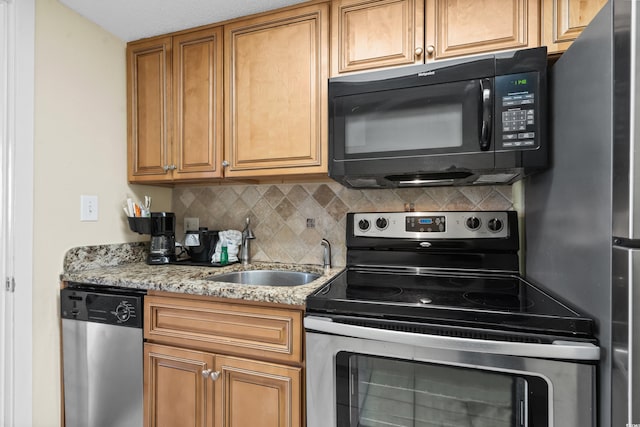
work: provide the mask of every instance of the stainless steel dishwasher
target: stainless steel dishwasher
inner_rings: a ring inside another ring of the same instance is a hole
[[[143,427],[143,335],[142,324],[144,291],[128,289],[110,288],[74,283],[70,283],[68,287],[61,290],[60,299],[62,326],[63,358],[65,427]]]

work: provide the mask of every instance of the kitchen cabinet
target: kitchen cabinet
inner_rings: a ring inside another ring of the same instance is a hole
[[[303,407],[301,401],[302,369],[298,367],[291,367],[233,357],[220,356],[215,359],[216,371],[220,373],[220,377],[215,381],[215,415],[217,427],[299,427],[304,425],[301,412]]]
[[[224,26],[225,52],[225,143],[226,177],[263,177],[302,174],[327,174],[327,89],[329,42],[329,4],[320,3],[236,21]]]
[[[540,17],[539,0],[427,0],[426,5],[427,29],[426,52],[434,51],[428,58],[434,60],[503,50],[536,47],[540,45],[539,28]]]
[[[222,27],[217,27],[183,33],[170,37],[162,37],[131,43],[127,46],[128,100],[128,178],[130,182],[161,182],[218,178],[222,176],[223,120],[222,85],[223,80],[222,57]]]
[[[597,13],[605,4],[607,0],[542,0],[543,37],[542,44],[546,45],[549,53],[561,53],[568,49],[572,41],[576,39]]]
[[[304,423],[302,324],[303,310],[295,308],[226,302],[206,297],[152,293],[145,298],[144,333],[146,339],[144,356],[145,390],[145,427],[169,426],[206,427],[301,427]]]
[[[171,53],[171,37],[162,37],[127,45],[127,97],[128,119],[128,177],[130,182],[141,181],[151,178],[164,179],[167,175],[165,169],[169,161],[169,127],[168,118],[171,93],[170,81]]]
[[[214,427],[213,405],[205,403],[212,398],[214,391],[214,383],[210,379],[210,373],[214,367],[214,356],[205,352],[191,351],[167,346],[145,343],[144,348],[144,426]]]
[[[390,66],[409,65],[423,62],[424,38],[424,0],[335,0],[332,4],[332,33],[331,37],[332,51],[331,74],[336,76],[342,73]]]
[[[540,45],[539,28],[539,1],[532,0],[335,0],[333,4],[332,23],[332,77],[344,73],[390,66],[407,65],[455,57],[510,49],[535,47]]]

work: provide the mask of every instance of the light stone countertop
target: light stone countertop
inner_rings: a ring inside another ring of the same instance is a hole
[[[260,262],[250,264],[246,269],[240,264],[234,264],[223,267],[206,267],[179,265],[149,265],[144,262],[147,245],[143,243],[91,246],[74,248],[67,252],[64,262],[64,271],[59,278],[63,281],[85,283],[97,285],[162,291],[198,295],[300,306],[304,306],[306,297],[344,269],[332,268],[325,272],[322,266],[273,263]],[[295,286],[258,286],[220,282],[205,279],[211,276],[234,271],[255,270],[260,269],[294,271],[301,271],[321,274],[321,277],[305,285]]]

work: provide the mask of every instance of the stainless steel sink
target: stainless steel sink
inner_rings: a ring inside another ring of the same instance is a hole
[[[306,284],[315,280],[322,275],[306,272],[289,271],[267,270],[248,270],[246,271],[232,272],[208,277],[207,280],[252,285],[275,286],[296,286]]]

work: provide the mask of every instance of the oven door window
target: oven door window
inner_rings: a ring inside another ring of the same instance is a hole
[[[342,159],[369,158],[381,156],[422,155],[479,152],[482,134],[483,110],[483,85],[490,91],[491,79],[438,84],[370,92],[338,97],[334,99],[335,116],[334,116],[336,157]]]
[[[336,392],[338,427],[387,427],[391,426],[416,427],[454,426],[459,427],[522,427],[531,426],[542,427],[548,425],[548,393],[546,384],[541,378],[512,375],[498,372],[394,359],[374,356],[342,352],[336,356],[337,370]]]

